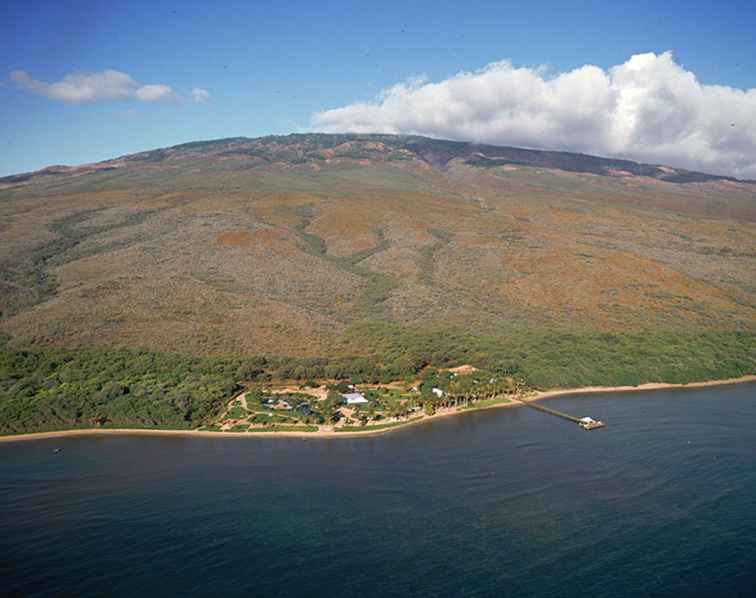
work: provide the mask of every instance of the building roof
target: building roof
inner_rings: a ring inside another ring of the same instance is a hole
[[[368,402],[364,395],[360,393],[346,393],[341,395],[345,398],[348,403],[366,403]]]

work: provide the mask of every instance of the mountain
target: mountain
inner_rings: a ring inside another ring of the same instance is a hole
[[[595,338],[620,334],[684,333],[752,335],[756,326],[756,184],[668,167],[561,152],[551,152],[429,139],[415,136],[305,134],[251,139],[243,137],[183,144],[76,167],[59,166],[0,179],[0,329],[12,346],[133,347],[195,355],[258,355],[332,358],[349,355],[383,355],[405,342],[441,343],[439,337],[469,344],[470,357],[484,351],[470,339],[485,338],[489,346],[507,345],[516,354],[514,339]]]
[[[434,139],[416,136],[369,134],[362,135],[344,134],[293,134],[285,137],[273,136],[255,139],[240,137],[194,142],[139,153],[93,164],[75,167],[56,165],[38,171],[0,177],[0,184],[13,184],[26,182],[50,175],[70,175],[114,169],[122,166],[127,162],[159,162],[184,159],[194,156],[241,157],[260,160],[265,163],[283,162],[292,164],[337,159],[363,159],[379,161],[418,160],[442,169],[451,162],[461,160],[470,165],[482,167],[511,166],[525,166],[610,176],[643,176],[676,183],[723,181],[740,182],[736,178],[618,159],[605,158],[570,152],[537,150]]]

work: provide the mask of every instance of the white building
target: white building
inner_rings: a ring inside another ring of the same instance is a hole
[[[347,405],[365,404],[369,402],[362,393],[355,392],[351,393],[346,393],[341,395],[346,401]]]
[[[432,387],[431,391],[436,397],[440,398],[444,396],[444,391],[441,389],[436,387]]]

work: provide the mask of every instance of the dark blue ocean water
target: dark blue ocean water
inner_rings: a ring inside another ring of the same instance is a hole
[[[756,596],[756,385],[703,390],[566,398],[546,402],[557,409],[604,419],[608,427],[588,433],[562,420],[525,408],[472,413],[373,438],[324,440],[121,437],[60,439],[0,445],[0,594],[26,596],[155,596],[166,595],[353,596]]]

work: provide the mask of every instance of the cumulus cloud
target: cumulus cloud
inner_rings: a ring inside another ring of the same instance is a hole
[[[163,84],[150,84],[139,87],[134,93],[136,98],[143,101],[154,101],[167,100],[173,98],[173,92],[170,86]]]
[[[134,100],[150,102],[180,99],[168,84],[140,84],[129,75],[120,71],[109,69],[101,72],[67,74],[61,80],[52,83],[36,80],[23,70],[15,70],[10,73],[10,80],[17,86],[30,92],[45,96],[50,99],[70,103],[82,103],[113,100]],[[194,89],[191,94],[194,98]]]
[[[74,73],[66,75],[59,81],[51,83],[36,80],[24,71],[19,70],[11,72],[10,77],[18,86],[29,91],[43,95],[51,99],[74,103],[104,100],[124,99],[132,96],[139,86],[130,76],[125,73],[113,70],[107,70],[97,73]]]
[[[551,77],[544,68],[515,67],[509,60],[492,63],[477,71],[460,73],[437,83],[418,77],[385,89],[375,100],[319,112],[312,116],[312,129],[327,132],[377,132],[412,134],[496,144],[567,150],[619,157],[756,179],[756,89],[743,90],[719,85],[705,85],[675,61],[670,52],[638,54],[623,63],[606,70],[589,64]]]
[[[191,91],[191,98],[194,103],[206,103],[209,99],[209,93],[206,89],[200,88],[193,88]]]

